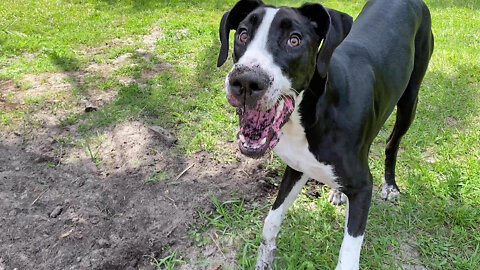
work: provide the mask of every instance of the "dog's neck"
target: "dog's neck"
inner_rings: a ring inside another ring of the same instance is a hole
[[[337,101],[338,99],[334,91],[328,91],[329,87],[329,78],[328,73],[324,78],[316,71],[311,80],[308,88],[304,90],[303,98],[299,111],[301,115],[302,122],[305,128],[313,128],[320,122],[324,123],[325,117],[328,117],[328,105]]]

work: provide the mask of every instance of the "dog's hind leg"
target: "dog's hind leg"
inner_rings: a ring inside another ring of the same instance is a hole
[[[256,266],[255,270],[262,270],[271,269],[276,247],[275,243],[275,239],[280,230],[281,223],[285,214],[293,203],[307,181],[308,177],[302,173],[295,170],[287,166],[286,170],[283,177],[277,197],[265,220],[262,236],[262,241],[258,251]]]
[[[395,179],[395,168],[398,149],[402,137],[408,130],[414,118],[416,109],[417,101],[418,88],[414,89],[407,89],[409,92],[407,96],[404,94],[397,106],[396,122],[394,128],[387,141],[385,152],[385,170],[384,181],[381,193],[381,198],[387,200],[392,200],[399,196],[400,192]]]
[[[396,183],[395,176],[395,169],[397,153],[402,136],[407,132],[415,116],[420,86],[426,72],[431,55],[433,51],[433,36],[431,32],[431,23],[428,11],[425,6],[425,18],[418,31],[415,41],[415,54],[414,67],[408,84],[397,105],[397,110],[395,126],[387,141],[385,152],[385,176],[381,194],[381,198],[391,200],[399,195],[399,189]]]

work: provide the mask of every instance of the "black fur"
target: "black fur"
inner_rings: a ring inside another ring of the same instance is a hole
[[[275,62],[292,81],[293,87],[299,91],[304,91],[303,99],[298,108],[310,151],[319,162],[333,166],[341,191],[349,198],[348,233],[355,237],[364,234],[372,192],[373,181],[368,164],[368,156],[371,144],[381,128],[396,106],[397,110],[395,127],[387,141],[385,164],[385,185],[398,189],[395,179],[396,156],[401,139],[414,119],[420,85],[426,72],[433,50],[434,43],[429,10],[421,0],[369,0],[353,24],[350,15],[326,8],[318,4],[305,4],[298,9],[281,7],[274,18],[268,37],[268,50],[273,56]],[[261,19],[261,9],[255,10],[264,4],[256,1],[240,1],[230,12],[225,14],[220,28],[222,47],[219,58],[219,66],[225,62],[228,51],[228,31],[237,27],[255,28],[251,15]],[[302,173],[287,167],[273,210],[280,206]],[[285,47],[285,42],[275,42],[284,39],[298,28],[304,33],[303,47],[299,50]],[[234,60],[238,60],[245,51],[246,45],[236,42]],[[323,39],[323,45],[318,49]]]
[[[262,1],[254,0],[241,0],[233,7],[231,11],[225,13],[222,17],[219,30],[219,34],[221,42],[221,47],[217,64],[217,68],[223,65],[227,59],[228,55],[229,41],[229,34],[230,30],[236,30],[240,22],[244,20],[247,15],[260,6],[264,5]]]

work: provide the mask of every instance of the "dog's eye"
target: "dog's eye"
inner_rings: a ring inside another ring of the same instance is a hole
[[[243,43],[246,43],[248,39],[248,35],[246,30],[242,30],[238,36],[239,41]]]
[[[301,37],[299,35],[295,34],[294,34],[292,35],[291,35],[288,41],[288,45],[291,47],[296,47],[300,45],[301,41]]]

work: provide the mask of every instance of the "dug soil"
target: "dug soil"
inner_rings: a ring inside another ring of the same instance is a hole
[[[213,211],[212,195],[222,201],[241,197],[249,204],[266,203],[266,198],[275,193],[274,189],[263,181],[267,177],[263,165],[265,160],[251,161],[239,155],[230,162],[219,162],[206,152],[198,152],[187,159],[153,132],[142,121],[131,121],[108,127],[101,135],[98,143],[75,145],[75,131],[62,129],[61,125],[42,126],[33,130],[0,133],[0,269],[155,269],[151,258],[163,258],[175,250],[184,262],[181,269],[218,269],[218,263],[235,268],[235,253],[225,254],[213,242],[198,248],[190,234],[206,221],[198,214]],[[194,264],[200,258],[212,263]]]

